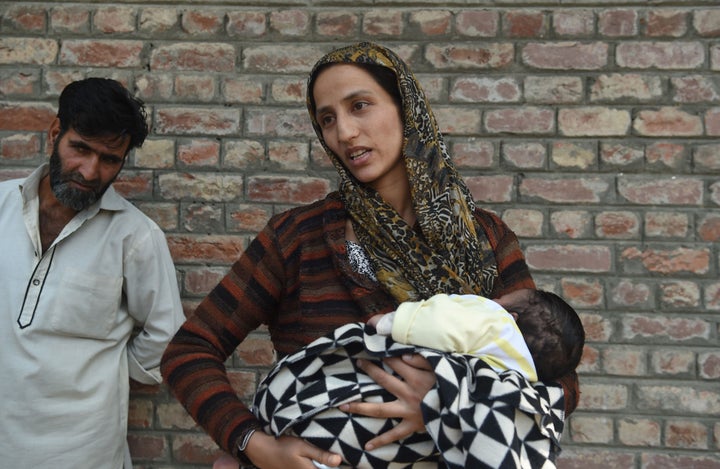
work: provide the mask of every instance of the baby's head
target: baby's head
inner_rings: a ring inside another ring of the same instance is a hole
[[[518,327],[522,333],[535,364],[539,379],[544,381],[557,379],[576,369],[581,359],[585,340],[585,332],[579,317],[575,310],[557,295],[543,290],[523,289],[512,292],[497,299],[498,303],[515,316]]]

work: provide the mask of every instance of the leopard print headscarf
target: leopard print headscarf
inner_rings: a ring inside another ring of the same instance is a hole
[[[423,91],[407,65],[394,52],[376,44],[364,42],[331,51],[317,62],[308,79],[307,104],[314,129],[340,176],[339,191],[351,219],[356,236],[369,255],[379,281],[398,302],[425,299],[437,293],[473,293],[486,296],[491,292],[498,273],[494,253],[484,232],[477,224],[473,215],[475,205],[469,190],[456,171]],[[316,120],[313,93],[314,81],[321,70],[333,63],[359,63],[379,65],[394,70],[401,98],[404,123],[403,152],[411,189],[411,195],[421,234],[417,232],[374,190],[357,181],[328,147]]]

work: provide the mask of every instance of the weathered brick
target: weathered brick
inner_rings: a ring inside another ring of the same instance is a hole
[[[140,12],[138,22],[140,31],[148,33],[157,34],[163,33],[171,30],[177,26],[179,13],[176,9],[167,7],[145,7]]]
[[[556,33],[561,36],[590,36],[594,31],[595,18],[591,10],[562,9],[553,11],[553,26]]]
[[[720,214],[708,214],[699,220],[698,229],[698,236],[703,241],[712,242],[720,240]]]
[[[173,87],[174,85],[172,76],[169,74],[164,74],[154,73],[152,74],[143,74],[136,77],[135,84],[135,88],[137,89],[138,97],[144,100],[169,100],[173,95]]]
[[[173,258],[176,263],[201,264],[210,263],[224,265],[234,262],[242,253],[244,246],[243,238],[237,236],[207,235],[185,235],[173,234],[167,236],[168,244]]]
[[[177,204],[170,202],[166,203],[162,202],[142,202],[134,201],[134,204],[144,213],[153,220],[166,232],[176,230],[178,226],[178,209]]]
[[[661,205],[665,204],[678,205],[702,205],[704,190],[704,185],[701,179],[686,177],[674,177],[650,178],[629,176],[618,178],[618,194],[631,203],[646,205]]]
[[[628,100],[650,101],[658,99],[662,97],[663,93],[662,85],[660,77],[629,73],[625,74],[615,73],[613,74],[604,74],[597,77],[592,85],[590,89],[590,97],[591,101],[601,101],[620,102],[624,103]]]
[[[715,311],[720,311],[720,283],[717,283],[706,286],[704,299],[705,305],[708,310]]]
[[[249,78],[231,77],[226,77],[221,80],[221,92],[224,100],[229,103],[260,103],[264,97],[263,84],[257,80]]]
[[[243,195],[243,176],[224,173],[187,173],[168,173],[162,174],[157,178],[161,197],[168,199],[178,199],[212,201],[232,201]]]
[[[137,11],[134,7],[113,6],[108,7],[99,7],[95,12],[93,16],[93,27],[97,30],[105,34],[128,33],[135,31],[135,27]]]
[[[215,167],[219,164],[220,152],[220,144],[217,140],[203,139],[191,139],[193,140],[182,141],[178,143],[177,157],[178,163],[190,167]]]
[[[278,141],[268,142],[268,158],[270,162],[274,164],[274,168],[282,170],[301,170],[307,168],[309,160],[309,148],[306,142]]]
[[[133,429],[148,429],[152,427],[154,407],[152,401],[148,399],[136,399],[138,398],[130,400],[128,408],[128,428]]]
[[[403,16],[401,11],[390,9],[373,9],[364,13],[362,24],[362,32],[370,36],[388,36],[386,37],[400,36],[404,30]]]
[[[499,176],[474,176],[466,177],[465,181],[475,200],[482,202],[489,203],[509,202],[513,200],[514,186],[514,180],[512,176]]]
[[[503,221],[514,231],[517,236],[521,237],[541,237],[543,234],[543,228],[544,216],[542,212],[538,210],[522,209],[508,209],[503,212],[502,217]]]
[[[624,308],[646,308],[654,306],[654,302],[653,291],[649,284],[636,280],[622,279],[611,287],[609,299],[611,305],[618,306]]]
[[[720,10],[714,9],[698,9],[693,11],[693,25],[695,29],[701,36],[714,37],[720,37]]]
[[[231,72],[235,69],[236,51],[232,45],[224,43],[193,43],[189,42],[161,45],[151,51],[150,66],[152,70],[188,70],[204,72]]]
[[[0,37],[0,65],[25,64],[41,65],[54,63],[58,54],[59,46],[57,40],[36,38]]]
[[[715,380],[720,379],[720,352],[716,351],[711,351],[707,352],[698,353],[698,367],[700,376],[705,379]]]
[[[357,33],[360,22],[359,16],[351,12],[341,11],[322,11],[317,13],[315,20],[316,24],[315,29],[320,36],[344,38],[352,36]]]
[[[246,108],[245,115],[245,123],[247,135],[258,137],[300,137],[314,134],[311,124],[307,116],[307,111],[303,109],[285,109],[270,107],[260,107],[256,108]]]
[[[195,433],[191,434],[174,434],[172,441],[172,451],[173,459],[179,462],[187,464],[203,464],[209,466],[220,454],[217,444],[204,433]]]
[[[649,248],[643,249],[639,247],[629,247],[621,252],[621,260],[629,262],[640,262],[646,271],[651,272],[664,274],[679,273],[683,272],[687,273],[704,274],[709,271],[710,263],[710,251],[705,248],[693,248],[678,247],[670,250]]]
[[[257,386],[257,379],[254,372],[242,371],[237,371],[229,370],[228,376],[233,389],[240,398],[247,401],[252,399],[255,393]]]
[[[262,229],[269,219],[272,214],[271,208],[250,204],[231,204],[226,207],[227,215],[227,220],[226,224],[229,231],[248,231],[256,233]]]
[[[246,38],[261,37],[267,33],[267,21],[265,13],[260,11],[232,11],[227,14],[228,19],[227,28],[227,32],[229,36],[234,37]]]
[[[644,349],[628,346],[615,345],[615,346],[607,348],[602,351],[602,357],[603,367],[606,374],[611,375],[639,377],[647,375],[646,361],[647,361],[646,351]]]
[[[700,75],[688,75],[690,76],[672,77],[670,81],[674,91],[673,97],[673,101],[680,103],[704,103],[717,102],[720,98],[714,82],[708,77]]]
[[[602,107],[585,107],[583,108],[576,108],[560,109],[558,117],[558,127],[560,132],[567,136],[622,136],[627,134],[630,128],[631,118],[629,111],[618,109],[613,109]]]
[[[182,226],[185,231],[191,233],[223,233],[225,224],[224,217],[223,208],[220,204],[198,203],[183,204],[180,218],[184,221]]]
[[[244,48],[243,57],[243,65],[248,71],[259,73],[267,72],[276,73],[282,72],[289,73],[307,73],[318,58],[322,55],[323,51],[316,47],[310,46],[290,45],[286,45],[282,47],[272,46],[256,46]]]
[[[290,103],[305,104],[305,93],[306,79],[279,79],[277,80],[273,80],[270,90],[270,95],[274,101],[282,103]]]
[[[117,179],[113,184],[116,191],[124,197],[131,199],[147,199],[153,196],[153,174],[151,171],[137,170],[132,170],[124,169],[119,175]]]
[[[574,416],[570,421],[570,429],[572,437],[572,441],[578,443],[586,443],[609,444],[613,443],[614,427],[612,418],[599,416]]]
[[[547,150],[543,144],[534,142],[529,142],[509,143],[503,143],[501,150],[504,161],[518,168],[536,169],[544,167],[547,157]]]
[[[205,75],[190,75],[180,74],[175,77],[174,87],[176,96],[188,102],[199,101],[204,102],[208,102],[212,101],[216,93],[216,82],[214,77]]]
[[[580,102],[583,98],[583,82],[581,78],[572,76],[529,76],[524,81],[524,88],[526,100],[531,103],[555,104],[566,103],[573,103]]]
[[[600,368],[599,351],[594,347],[592,345],[586,344],[583,350],[582,358],[580,363],[576,370],[581,376],[585,374],[595,374],[601,372]],[[586,328],[586,339],[589,337],[587,327]]]
[[[2,21],[3,30],[8,31],[12,30],[20,32],[33,33],[43,33],[47,26],[46,10],[40,6],[15,4],[10,6],[3,12]]]
[[[640,144],[628,144],[617,142],[604,142],[600,144],[600,161],[604,167],[618,167],[628,169],[641,166],[644,160],[645,155],[644,150]]]
[[[236,354],[240,359],[241,365],[256,366],[269,366],[273,364],[275,358],[273,345],[269,338],[256,335],[247,338],[237,347]]]
[[[557,42],[553,43],[532,43],[522,47],[522,57],[523,63],[531,67],[555,70],[569,69],[584,70],[597,70],[606,66],[608,59],[608,44],[595,42],[587,44],[576,42]]]
[[[37,158],[41,153],[41,141],[39,135],[35,134],[15,134],[0,138],[0,157],[4,160],[31,160]]]
[[[602,11],[598,14],[598,30],[601,35],[612,37],[621,37],[636,36],[638,33],[638,14],[637,10],[631,9],[611,9]]]
[[[595,145],[588,143],[580,142],[561,141],[553,143],[551,151],[551,161],[560,168],[575,168],[585,170],[597,167],[597,157]]]
[[[49,127],[56,114],[56,110],[52,105],[45,103],[36,103],[28,102],[24,103],[10,102],[0,102],[0,130],[19,131],[46,131]]]
[[[688,308],[697,308],[700,304],[700,288],[695,282],[678,280],[671,282],[664,282],[660,285],[661,301],[663,305],[666,309],[672,308],[684,310]]]
[[[451,30],[452,13],[446,10],[421,10],[411,12],[409,18],[409,23],[417,28],[424,36],[438,36],[447,35]]]
[[[329,190],[329,181],[325,179],[309,177],[258,176],[253,176],[248,179],[247,187],[248,199],[257,202],[271,202],[293,204],[309,203],[321,199]]]
[[[667,340],[673,341],[696,340],[707,340],[710,335],[711,324],[702,319],[698,319],[679,317],[648,316],[638,315],[626,315],[622,320],[622,337],[626,339],[653,339],[654,341]]]
[[[526,256],[528,264],[532,269],[566,272],[607,272],[611,269],[612,259],[611,252],[608,247],[599,245],[563,245],[543,246],[537,245],[526,248]]]
[[[503,31],[508,37],[527,38],[533,37],[536,38],[546,37],[548,28],[548,22],[543,11],[525,10],[509,11],[503,14]]]
[[[486,112],[484,122],[487,132],[494,133],[529,134],[551,134],[555,132],[555,114],[552,109],[526,106],[521,108],[511,108],[492,110]]]
[[[631,468],[635,466],[636,455],[630,451],[624,450],[608,450],[595,447],[588,447],[587,449],[575,447],[571,447],[564,449],[559,459],[558,467],[565,469],[606,469],[610,467],[619,468]]]
[[[495,37],[499,28],[499,15],[497,11],[489,10],[467,10],[465,11],[458,11],[455,17],[455,29],[460,35],[470,37]]]
[[[163,436],[144,433],[129,432],[127,436],[128,445],[133,459],[155,461],[165,460],[170,452],[165,439]]]
[[[551,179],[536,177],[529,177],[524,179],[520,182],[519,191],[521,196],[530,200],[539,199],[556,203],[599,203],[610,188],[609,182],[605,179],[596,177]]]
[[[198,427],[187,412],[177,401],[166,403],[159,403],[157,406],[157,419],[158,427],[162,429],[175,430],[191,430]]]
[[[708,449],[708,428],[701,422],[686,420],[671,420],[665,423],[665,446],[672,448],[701,449],[701,450]]]
[[[141,148],[135,150],[134,155],[134,164],[139,167],[146,168],[172,168],[175,161],[175,152],[174,141],[170,139],[157,139],[151,138],[146,140]]]
[[[607,318],[599,314],[582,314],[581,317],[586,336],[586,340],[589,342],[607,342],[614,333],[614,328],[612,322]]]
[[[704,117],[705,123],[706,134],[709,136],[720,136],[720,108],[712,108],[707,110]]]
[[[473,138],[454,142],[451,144],[453,159],[458,168],[489,168],[495,166],[495,147],[493,143],[486,140],[477,139]]]
[[[0,70],[0,95],[7,97],[14,96],[26,96],[36,95],[40,78],[38,71],[10,70]]]
[[[595,216],[595,232],[597,236],[601,238],[618,239],[635,239],[639,238],[640,232],[640,219],[636,213],[627,211],[604,211]]]
[[[504,68],[513,62],[514,47],[512,43],[492,43],[484,45],[478,44],[430,44],[426,47],[425,58],[433,67],[440,70],[457,68],[463,70]]]
[[[182,135],[197,134],[217,135],[219,136],[236,134],[239,130],[240,119],[238,110],[222,108],[167,107],[156,110],[155,123],[155,132],[159,134],[178,134]]]
[[[64,65],[84,66],[130,68],[142,66],[142,53],[144,46],[143,41],[131,40],[64,40],[60,49],[59,62]]]
[[[713,468],[720,467],[720,457],[708,452],[702,454],[697,456],[693,455],[663,454],[648,453],[642,453],[642,467],[645,469],[683,468]]]
[[[704,60],[704,54],[703,45],[699,42],[690,42],[675,41],[671,42],[626,42],[618,44],[616,48],[616,61],[619,67],[644,69],[655,68],[671,70],[692,69],[700,67]]]
[[[562,291],[562,297],[574,306],[579,306],[584,308],[593,307],[602,307],[604,300],[604,287],[599,281],[588,278],[563,278],[560,283]]]
[[[474,107],[465,108],[436,106],[434,110],[435,115],[438,122],[442,122],[440,129],[444,134],[461,135],[476,135],[481,133],[482,121],[482,111]]]
[[[720,144],[716,143],[711,144],[701,145],[696,147],[693,153],[693,161],[696,167],[697,167],[701,170],[718,172],[720,169]]]
[[[645,214],[644,229],[645,235],[649,237],[662,238],[685,238],[689,231],[689,222],[688,215],[684,213],[666,212],[650,212]]]
[[[583,385],[583,389],[581,394],[579,407],[584,409],[601,410],[619,410],[626,409],[629,401],[629,390],[626,385],[618,384],[604,384],[587,382]]]
[[[681,37],[686,34],[687,29],[688,13],[681,10],[669,10],[660,9],[647,11],[647,18],[645,26],[647,35],[653,37]]]
[[[684,377],[691,378],[694,372],[696,358],[695,353],[689,350],[683,350],[684,349],[666,349],[653,351],[650,355],[651,370],[654,374],[670,376]]]
[[[573,239],[587,237],[590,231],[592,219],[589,213],[585,211],[573,210],[562,210],[551,213],[550,221],[553,232],[561,237],[565,237]]]
[[[232,140],[224,143],[223,150],[224,154],[223,163],[223,167],[228,168],[241,169],[254,167],[262,163],[265,158],[265,151],[262,142],[254,140],[240,140],[236,141]]]
[[[662,428],[660,422],[646,418],[625,418],[618,421],[618,438],[621,443],[628,446],[653,447],[659,447],[661,443],[661,438]]]
[[[686,146],[680,143],[659,141],[651,143],[646,147],[645,156],[647,163],[651,165],[660,165],[669,168],[681,168],[688,158],[688,152]]]
[[[55,33],[75,33],[79,34],[89,32],[89,27],[90,11],[86,7],[80,6],[69,6],[65,5],[61,7],[52,8],[50,15],[50,29]]]
[[[450,90],[450,100],[458,102],[517,102],[521,96],[520,86],[515,79],[508,77],[495,78],[479,77],[469,77],[455,80]]]
[[[217,285],[227,272],[226,268],[200,266],[196,267],[190,267],[185,269],[183,283],[183,292],[195,296],[202,296],[206,295]]]
[[[310,30],[310,14],[306,11],[299,9],[290,9],[279,11],[271,11],[269,17],[269,25],[271,31],[276,31],[283,36],[290,37],[299,37],[307,35]]]
[[[224,26],[224,20],[225,16],[222,11],[207,9],[201,10],[191,10],[183,12],[180,23],[182,30],[191,35],[211,35],[216,34],[221,31]]]

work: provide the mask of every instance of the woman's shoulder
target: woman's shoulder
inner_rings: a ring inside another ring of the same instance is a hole
[[[508,231],[509,229],[505,223],[498,214],[489,210],[477,207],[476,206],[474,213],[475,218],[484,230],[499,234]]]
[[[333,223],[337,221],[344,221],[346,217],[344,205],[340,197],[339,193],[336,191],[328,194],[323,198],[309,204],[304,205],[292,208],[272,216],[268,224],[277,231],[285,231],[292,228],[299,228],[310,229],[314,226],[318,227]]]

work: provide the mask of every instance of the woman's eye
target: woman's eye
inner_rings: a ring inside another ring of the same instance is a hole
[[[361,110],[368,106],[369,103],[360,101],[355,103],[354,104],[354,109],[359,110]]]
[[[321,127],[326,127],[332,123],[333,121],[333,117],[328,115],[326,116],[322,116],[319,120]]]

